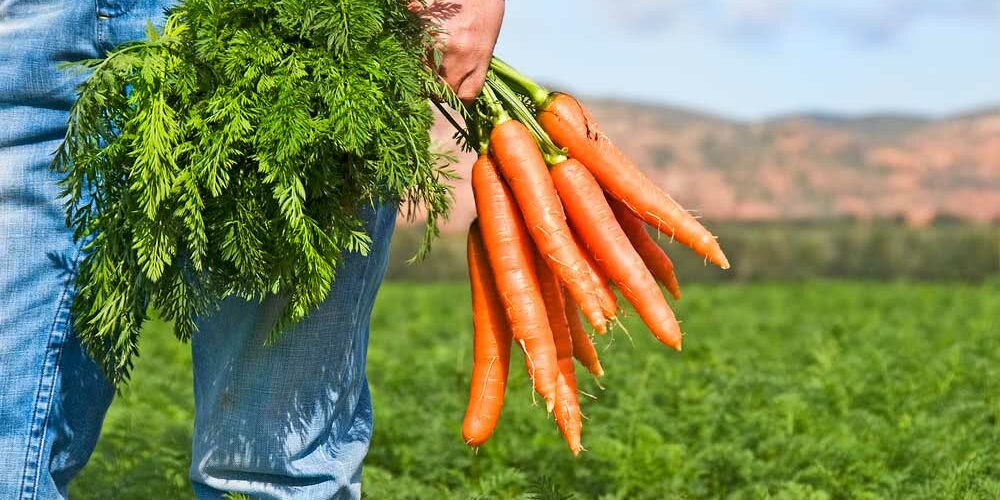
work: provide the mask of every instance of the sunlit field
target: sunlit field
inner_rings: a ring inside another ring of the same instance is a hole
[[[375,312],[368,370],[376,412],[375,436],[365,470],[365,496],[375,499],[432,498],[818,498],[1000,498],[1000,289],[997,285],[895,284],[812,282],[803,284],[691,285],[676,308],[687,337],[682,355],[659,345],[633,315],[624,320],[632,339],[620,332],[598,339],[607,376],[598,385],[580,368],[581,389],[595,398],[583,397],[585,453],[574,460],[542,406],[533,403],[525,371],[512,368],[505,410],[494,438],[476,453],[465,446],[459,435],[470,375],[471,319],[466,284],[386,284]],[[167,324],[149,326],[133,381],[109,412],[98,449],[71,491],[77,499],[192,497],[187,472],[193,411],[189,349],[172,338]]]

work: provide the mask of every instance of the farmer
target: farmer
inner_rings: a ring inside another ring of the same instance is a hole
[[[116,44],[144,37],[147,18],[162,24],[167,0],[0,0],[0,388],[0,499],[49,499],[66,497],[69,482],[87,464],[114,392],[100,368],[88,357],[72,331],[68,308],[74,295],[72,272],[81,252],[65,224],[57,175],[49,170],[52,153],[63,138],[80,75],[59,69],[59,62],[101,57]],[[255,303],[228,299],[217,314],[199,320],[200,330],[192,339],[196,414],[190,475],[198,498],[221,498],[224,492],[242,492],[254,498],[359,498],[361,467],[372,433],[372,408],[365,371],[370,312],[386,266],[388,247],[396,215],[394,206],[382,206],[364,215],[373,241],[369,255],[347,254],[325,304],[271,347],[263,342],[282,305],[278,297]],[[473,99],[481,88],[503,16],[504,0],[438,0],[444,30],[442,74],[461,98]]]

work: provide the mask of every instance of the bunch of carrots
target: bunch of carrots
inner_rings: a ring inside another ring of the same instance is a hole
[[[568,94],[549,91],[496,58],[482,94],[473,106],[465,109],[466,127],[456,126],[479,155],[471,173],[478,218],[468,230],[468,258],[474,318],[474,355],[470,397],[462,429],[465,442],[475,448],[490,439],[499,419],[507,383],[512,341],[522,349],[533,388],[541,396],[574,455],[581,451],[582,418],[573,358],[577,360],[596,378],[604,373],[596,350],[579,314],[601,335],[618,322],[619,305],[612,284],[634,308],[657,340],[680,351],[683,333],[657,282],[661,282],[676,300],[681,296],[671,260],[647,231],[647,226],[685,245],[723,269],[730,266],[714,236],[668,195],[651,182],[602,132],[582,104]]]

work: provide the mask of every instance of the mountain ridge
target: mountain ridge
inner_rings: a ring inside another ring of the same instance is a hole
[[[942,218],[981,223],[1000,223],[1000,106],[986,106],[944,117],[888,112],[855,115],[808,111],[786,114],[759,120],[744,121],[682,107],[614,99],[590,99],[584,101],[606,134],[654,181],[685,206],[710,221],[760,221],[849,218],[862,219],[901,219],[917,227]],[[456,168],[463,178],[456,185],[456,209],[444,230],[464,229],[474,216],[474,205],[467,179],[473,157],[461,153]],[[440,119],[433,132],[438,144],[451,145],[452,130]]]

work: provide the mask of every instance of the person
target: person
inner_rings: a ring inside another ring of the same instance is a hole
[[[74,295],[72,272],[81,250],[65,225],[58,176],[48,169],[52,154],[64,136],[77,85],[86,77],[60,69],[59,62],[100,57],[119,43],[144,37],[147,18],[162,26],[167,0],[0,0],[0,387],[0,499],[63,499],[74,476],[83,468],[93,450],[114,391],[98,367],[89,358],[72,332],[68,307]],[[222,498],[226,492],[244,493],[254,498],[360,498],[361,463],[367,452],[372,431],[372,409],[365,369],[370,312],[385,269],[396,213],[394,206],[379,206],[363,215],[373,242],[368,255],[347,254],[326,302],[273,346],[264,346],[267,330],[281,306],[279,297],[252,303],[239,300],[225,300],[217,314],[199,320],[200,329],[192,340],[196,411],[190,476],[198,499]],[[447,0],[449,15],[438,18],[443,28],[441,73],[462,99],[472,100],[482,86],[503,17],[504,0]]]

